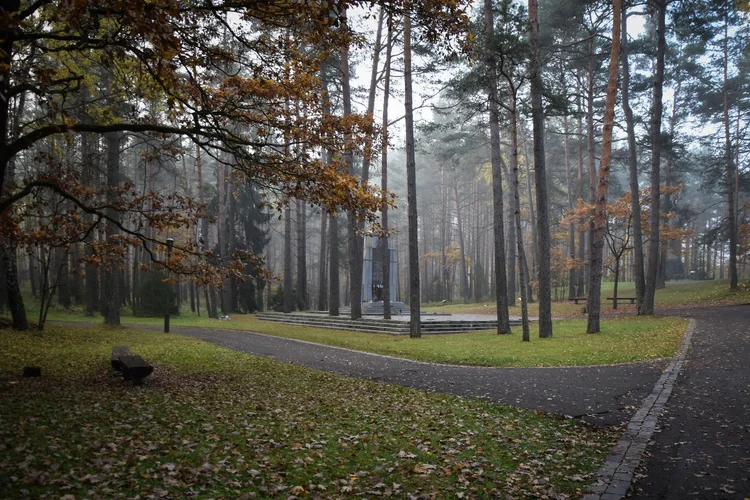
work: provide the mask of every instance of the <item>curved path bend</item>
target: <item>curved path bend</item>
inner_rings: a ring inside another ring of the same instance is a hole
[[[461,396],[486,398],[501,403],[581,418],[589,422],[616,425],[625,424],[660,377],[669,360],[659,360],[650,362],[584,367],[518,368],[499,368],[447,365],[422,362],[368,353],[251,332],[203,328],[173,327],[173,331],[243,352],[272,358],[338,374]]]
[[[731,306],[668,312],[669,314],[695,318],[690,350],[670,360],[603,366],[556,368],[494,368],[447,365],[420,362],[243,331],[185,327],[173,327],[174,331],[236,350],[344,375],[462,396],[486,398],[501,403],[577,417],[590,422],[612,425],[630,423],[622,439],[626,440],[632,425],[646,430],[647,441],[634,446],[637,455],[630,459],[627,451],[616,451],[612,458],[629,471],[622,477],[618,477],[614,466],[603,474],[607,482],[587,498],[614,500],[626,496],[641,499],[750,499],[750,306]],[[665,376],[671,392],[664,393],[664,402],[657,401],[658,410],[650,411],[648,405],[662,385]],[[655,414],[643,420],[643,411]],[[682,368],[673,371],[671,367],[678,362]],[[661,374],[671,361],[670,369]]]

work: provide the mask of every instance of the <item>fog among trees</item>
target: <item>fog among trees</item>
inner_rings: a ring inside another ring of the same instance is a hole
[[[606,2],[567,0],[456,2],[425,0],[405,4],[388,1],[283,5],[240,2],[6,1],[0,9],[0,119],[3,141],[0,156],[0,311],[8,312],[16,329],[42,328],[50,306],[79,311],[119,325],[121,312],[155,316],[189,310],[210,317],[262,311],[317,310],[362,317],[364,247],[377,247],[383,280],[378,297],[394,296],[411,310],[411,336],[419,336],[420,303],[483,302],[497,309],[498,334],[510,334],[508,307],[522,305],[523,335],[528,339],[528,302],[539,302],[539,336],[553,336],[550,302],[585,297],[589,333],[599,332],[602,281],[635,282],[638,314],[654,314],[654,296],[673,279],[728,279],[732,289],[749,276],[750,224],[748,36],[747,12],[733,1]],[[397,279],[391,281],[387,247],[396,251]]]

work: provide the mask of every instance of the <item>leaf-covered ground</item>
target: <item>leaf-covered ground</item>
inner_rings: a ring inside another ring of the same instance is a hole
[[[614,431],[498,405],[341,377],[228,350],[181,336],[124,329],[50,327],[42,336],[0,329],[0,498],[279,498],[393,497],[398,498],[561,498],[578,496],[617,438]],[[133,387],[109,375],[109,355],[113,345],[127,345],[157,366],[145,387]],[[22,366],[41,365],[44,377],[36,379],[19,377]]]

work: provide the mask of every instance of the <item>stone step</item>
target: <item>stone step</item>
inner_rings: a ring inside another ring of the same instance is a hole
[[[331,323],[312,322],[304,321],[298,321],[278,319],[270,319],[262,319],[268,321],[295,325],[339,330],[358,331],[373,333],[408,334],[409,330],[408,325],[404,327],[396,326],[369,326],[361,324]]]
[[[340,322],[346,323],[349,322],[357,322],[371,324],[393,325],[394,324],[398,325],[405,323],[402,321],[392,320],[388,320],[381,318],[363,318],[355,320],[345,316],[329,316],[325,314],[306,314],[271,312],[265,312],[256,314],[258,319],[277,318],[285,320],[298,319],[309,319],[315,321]]]
[[[274,312],[266,312],[257,314],[258,319],[294,325],[373,333],[384,333],[400,335],[405,335],[409,333],[409,326],[407,322],[394,320],[376,320],[366,319],[354,320],[344,317],[333,317],[324,315],[302,314],[289,314]],[[421,330],[423,334],[462,333],[496,328],[496,321],[489,320],[485,321],[422,321]],[[510,323],[515,326],[518,322]]]

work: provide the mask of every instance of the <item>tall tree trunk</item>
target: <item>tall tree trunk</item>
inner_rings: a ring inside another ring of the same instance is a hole
[[[0,8],[0,138],[3,142],[3,147],[7,142],[8,138],[12,139],[18,136],[19,129],[18,124],[20,115],[23,111],[23,94],[17,110],[14,124],[11,124],[9,114],[11,101],[9,97],[10,77],[10,70],[12,66],[14,37],[10,27],[12,14],[20,8],[20,2],[16,1],[3,2]],[[0,241],[2,252],[2,262],[5,278],[5,290],[8,308],[12,314],[13,327],[17,330],[28,330],[28,321],[19,282],[16,250],[16,244],[11,235],[5,234]],[[6,198],[10,193],[10,186],[13,182],[15,174],[15,156],[11,157],[7,156],[7,150],[4,146],[0,152],[0,198]],[[10,211],[12,207],[7,207],[6,214]],[[0,217],[5,217],[4,213]]]
[[[349,211],[347,219],[347,241],[349,268],[349,283],[350,315],[351,319],[360,319],[362,314],[362,278],[363,256],[363,243],[359,233],[359,224],[354,215],[354,211]],[[342,49],[341,56],[342,95],[344,118],[352,115],[350,82],[349,55],[348,45]],[[345,158],[349,175],[354,176],[354,166],[352,153],[347,152]],[[348,144],[352,140],[348,135],[344,141]]]
[[[198,189],[199,203],[204,207],[206,206],[204,192],[202,169],[202,153],[201,148],[196,142],[196,166]],[[210,244],[209,239],[209,223],[208,218],[205,217],[200,220],[200,230],[201,232],[198,239],[201,251],[205,251]],[[208,291],[208,287],[204,285],[203,290],[206,313],[209,318],[214,318],[215,316],[210,303]]]
[[[283,313],[290,313],[293,309],[293,280],[292,257],[292,232],[291,209],[288,204],[284,209],[284,251],[283,274],[284,289],[283,292]]]
[[[657,56],[653,87],[653,100],[651,114],[651,135],[652,157],[651,188],[651,212],[650,217],[651,231],[649,239],[648,258],[645,292],[640,314],[649,315],[654,314],[654,303],[659,259],[660,233],[660,169],[661,147],[662,98],[664,74],[664,61],[666,49],[665,30],[666,6],[659,2],[655,2],[657,21]]]
[[[370,86],[368,94],[367,116],[373,118],[377,88],[379,67],[379,61],[381,49],[382,31],[384,15],[383,9],[381,7],[378,17],[378,23],[374,48],[373,51],[373,63],[370,78]],[[362,165],[362,183],[366,185],[369,180],[369,170],[372,158],[372,134],[368,133],[365,139],[365,146]],[[362,253],[362,248],[359,252]]]
[[[226,239],[225,249],[226,255],[224,262],[228,263],[231,257],[237,250],[236,244],[237,240],[237,227],[236,222],[238,218],[238,199],[234,196],[232,187],[235,183],[234,172],[233,166],[226,166],[226,173],[228,180],[225,187],[226,188],[225,199],[227,214],[227,218],[225,223]],[[225,281],[224,292],[224,301],[226,305],[226,314],[238,311],[239,299],[239,280],[233,277]],[[178,314],[182,298],[180,291],[180,276],[176,276],[176,310]],[[175,191],[178,187],[175,183]]]
[[[538,250],[539,250],[536,214],[536,210],[534,206],[535,198],[531,187],[532,171],[531,162],[529,161],[528,144],[528,139],[525,132],[525,127],[520,127],[518,136],[524,149],[524,154],[526,170],[525,181],[528,201],[529,217],[529,223],[531,231],[531,273],[526,273],[530,282],[532,276],[536,275],[538,266],[539,259]],[[529,283],[528,290],[530,302],[534,302],[533,291]]]
[[[404,28],[403,32],[404,46],[405,114],[406,137],[405,141],[406,155],[408,222],[409,285],[410,311],[410,337],[418,339],[421,335],[419,257],[418,231],[415,152],[413,113],[412,78],[411,20],[411,13],[407,10],[404,15]],[[410,9],[412,4],[408,3],[406,8]]]
[[[728,211],[729,253],[728,270],[731,290],[736,290],[738,286],[737,251],[737,209],[735,197],[737,186],[737,181],[733,159],[731,144],[729,108],[728,51],[728,37],[729,15],[728,9],[724,16],[723,64],[723,85],[722,89],[723,101],[723,114],[726,180]]]
[[[515,93],[511,91],[510,96],[509,118],[510,130],[510,148],[511,170],[516,179],[515,182],[519,182],[520,165],[519,156],[519,149],[518,138],[519,140],[517,97]],[[518,256],[519,271],[521,281],[526,280],[524,300],[532,301],[533,294],[530,285],[531,278],[528,265],[528,261],[524,252],[524,258],[522,262],[520,250]],[[536,225],[534,221],[534,214],[531,187],[529,178],[531,171],[527,164],[527,173],[526,180],[529,199],[530,219],[530,223],[532,231],[532,245],[536,244]],[[512,209],[520,214],[520,195],[514,196]],[[523,243],[523,233],[519,225],[513,222],[515,228],[514,233]],[[514,241],[514,243],[518,248],[518,244]],[[522,265],[527,267],[521,269]],[[532,256],[536,253],[532,252]]]
[[[210,287],[209,294],[207,300],[208,305],[210,310],[210,317],[214,318],[218,318],[217,300],[216,291],[215,287]]]
[[[518,254],[519,266],[521,312],[522,320],[522,339],[525,343],[530,341],[529,321],[528,314],[529,286],[528,267],[523,242],[523,235],[521,221],[520,201],[519,190],[519,163],[517,157],[517,143],[515,147],[511,150],[516,152],[512,161],[511,178],[510,182],[512,187],[514,203],[513,223],[516,229],[516,242]],[[516,136],[512,134],[512,138]]]
[[[447,185],[445,179],[445,168],[441,163],[440,168],[441,182],[440,186],[441,192],[441,259],[440,263],[441,283],[441,300],[449,300],[450,295],[448,290],[449,280],[447,265],[447,245],[449,244],[448,227],[448,213],[449,213],[447,197]]]
[[[507,265],[508,307],[516,307],[516,297],[517,291],[516,287],[518,279],[517,274],[517,260],[516,227],[514,216],[516,208],[516,201],[513,196],[509,196],[509,210],[510,214],[508,218],[508,232],[507,245],[508,249],[507,256]],[[510,177],[506,172],[506,178],[509,179],[510,186]],[[494,213],[493,215],[493,223],[494,221]]]
[[[340,300],[340,284],[339,255],[338,215],[331,213],[329,224],[329,274],[329,316],[339,316]]]
[[[5,306],[8,302],[8,293],[6,289],[5,277],[4,252],[0,246],[0,314],[5,313]],[[30,251],[29,254],[29,272],[31,279],[33,297],[37,298],[37,289],[35,272],[34,259]]]
[[[460,279],[462,298],[464,303],[467,304],[469,300],[468,275],[467,270],[465,248],[463,226],[461,213],[460,200],[456,181],[453,186],[454,190],[456,209],[459,243],[459,247],[461,264],[460,269],[461,274]]]
[[[577,137],[577,198],[585,199],[584,189],[583,164],[583,139],[582,112],[581,91],[577,98]],[[579,228],[578,235],[578,255],[577,286],[576,297],[583,297],[585,284],[585,242],[585,232]]]
[[[54,251],[54,265],[53,269],[55,273],[55,282],[54,286],[57,293],[58,304],[62,306],[65,310],[69,310],[72,303],[70,286],[69,265],[68,261],[69,257],[67,249],[58,246]]]
[[[548,338],[552,336],[551,295],[550,255],[550,232],[548,212],[547,189],[544,142],[544,112],[542,104],[542,87],[538,11],[538,0],[529,0],[528,4],[531,29],[529,37],[530,47],[530,72],[532,116],[534,143],[534,159],[535,181],[537,200],[537,218],[539,265],[538,277],[539,287],[538,295],[539,305],[539,338]]]
[[[8,139],[13,137],[8,132],[14,128],[10,122],[10,108],[12,100],[9,95],[14,52],[13,47],[15,39],[15,22],[12,17],[20,8],[21,4],[20,0],[11,0],[0,3],[0,140],[3,141],[3,146],[0,150],[0,197],[6,197],[8,193],[6,184],[13,181],[13,172],[9,171],[11,158],[7,154]],[[14,317],[14,327],[16,322]]]
[[[390,75],[392,51],[392,21],[389,13],[387,24],[386,58],[385,62],[383,106],[382,125],[381,129],[382,139],[381,162],[381,188],[386,192],[388,188],[388,110],[390,87]],[[391,319],[391,310],[390,291],[391,287],[390,278],[390,264],[389,237],[386,235],[381,241],[380,245],[381,249],[382,276],[383,294],[383,305],[384,319]],[[381,213],[381,224],[384,230],[388,230],[388,206],[384,202]]]
[[[218,251],[222,263],[226,263],[228,259],[229,242],[227,237],[226,182],[227,173],[225,164],[220,161],[217,166],[217,175],[218,213],[217,225]],[[222,284],[219,294],[219,305],[223,315],[228,315],[230,311],[229,299],[226,292],[230,289],[230,284],[229,280],[225,280]],[[227,155],[224,155],[224,161],[227,161]]]
[[[667,153],[666,161],[665,165],[664,186],[669,188],[672,184],[672,166],[674,155],[674,139],[677,117],[676,109],[677,107],[682,84],[681,79],[678,78],[674,88],[672,109],[669,121],[669,149]],[[667,264],[669,253],[675,242],[671,241],[663,245],[660,254],[660,260],[659,271],[657,277],[657,288],[661,289],[666,287],[666,281],[668,278],[666,274],[667,270]],[[664,206],[662,219],[664,227],[671,227],[670,218],[672,210],[672,198],[669,193],[665,193],[664,198]],[[679,247],[674,254],[679,255]]]
[[[594,215],[593,252],[591,262],[591,276],[587,300],[587,308],[588,316],[587,333],[600,333],[601,287],[605,231],[607,222],[606,203],[609,181],[615,108],[617,92],[618,70],[620,50],[620,32],[621,0],[613,0],[612,44],[606,100],[602,140],[602,150]]]
[[[338,214],[334,212],[330,214],[328,247],[329,257],[328,269],[329,273],[328,286],[328,310],[330,316],[339,316],[340,300],[340,284],[339,251]],[[328,79],[325,71],[322,67],[321,72],[321,80],[323,84],[324,95],[323,98],[323,113],[326,117],[331,114],[330,101],[328,94]],[[326,161],[330,163],[333,159],[333,152],[327,151]]]
[[[319,259],[318,278],[319,285],[318,292],[318,298],[317,309],[320,311],[324,311],[328,309],[327,298],[328,289],[327,286],[327,268],[326,264],[327,260],[327,252],[326,248],[327,234],[327,226],[328,216],[321,207],[320,247]]]
[[[622,104],[626,120],[628,152],[629,180],[630,184],[633,240],[634,264],[633,270],[635,286],[636,304],[636,309],[640,311],[645,289],[644,259],[641,217],[640,192],[638,180],[638,164],[633,113],[629,99],[629,93],[630,77],[628,55],[628,40],[626,7],[623,6],[621,55],[622,63]]]
[[[188,286],[189,297],[191,312],[196,313],[196,304],[195,283],[191,280],[189,280],[187,284]]]
[[[428,269],[427,268],[427,260],[426,255],[429,251],[427,243],[427,229],[428,225],[426,209],[423,211],[422,222],[423,220],[422,228],[423,236],[422,234],[421,260],[423,268],[421,284],[422,288],[421,293],[421,297],[424,297],[427,302],[429,302],[430,293]],[[468,283],[467,285],[467,292],[468,290]]]
[[[119,269],[119,263],[110,260],[106,265],[103,282],[106,312],[104,318],[104,323],[111,325],[120,325],[120,315],[121,295]],[[107,196],[109,205],[117,203],[117,194],[115,190],[120,185],[120,146],[122,138],[122,133],[110,133],[105,135],[105,139],[107,151]],[[116,224],[120,221],[120,213],[115,208],[107,208],[107,215],[110,220],[106,226],[107,244],[114,246],[120,246],[117,241],[120,231]]]
[[[589,203],[594,204],[596,196],[595,144],[594,117],[594,89],[596,64],[595,57],[594,37],[590,36],[588,44],[589,47],[587,69],[587,87],[586,91],[587,107],[586,119],[587,121],[587,155],[588,177],[588,194],[587,199]],[[587,257],[585,261],[585,279],[589,284],[591,281],[591,260],[593,253],[593,242],[594,224],[593,219],[589,223]]]
[[[501,161],[499,115],[497,88],[497,71],[493,48],[494,34],[494,17],[492,9],[492,0],[484,0],[484,22],[485,36],[488,42],[487,52],[488,76],[487,90],[489,105],[490,138],[491,148],[492,182],[493,204],[493,222],[494,274],[495,293],[497,316],[497,334],[511,333],[509,318],[508,303],[509,287],[511,291],[511,297],[514,297],[515,277],[515,270],[506,273],[505,241],[503,211],[502,170]],[[511,274],[511,286],[508,285],[508,274]],[[515,264],[513,259],[510,266]]]
[[[262,312],[265,310],[263,294],[264,290],[266,286],[266,281],[262,279],[257,279],[255,288],[256,292],[256,307],[258,312]]]
[[[307,217],[305,200],[297,200],[297,294],[297,309],[303,311],[308,309],[307,275],[306,226]]]
[[[567,193],[568,209],[572,210],[575,208],[573,196],[573,182],[571,176],[569,152],[568,123],[567,115],[563,117],[564,139],[564,150]],[[576,255],[576,250],[575,225],[571,223],[569,226],[568,245],[569,257],[571,264],[575,261]],[[569,269],[568,284],[568,298],[572,299],[576,297],[575,293],[576,281],[576,269],[572,264]]]
[[[82,181],[85,185],[90,186],[95,189],[98,185],[98,181],[96,173],[95,156],[92,141],[99,141],[94,135],[83,133],[81,139]],[[99,310],[98,298],[99,292],[98,287],[99,283],[98,268],[91,263],[87,261],[85,265],[85,312],[86,316],[94,316],[94,313]],[[94,234],[89,234],[86,239],[86,252],[88,256],[92,256],[93,250],[91,243],[94,238]],[[83,221],[87,226],[93,224],[93,215],[87,213],[83,213]],[[139,252],[136,250],[136,258]]]

